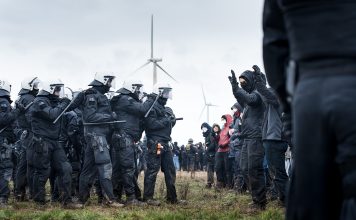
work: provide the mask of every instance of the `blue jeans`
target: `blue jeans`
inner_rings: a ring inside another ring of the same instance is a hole
[[[174,165],[177,171],[181,169],[180,168],[179,159],[177,155],[174,155],[173,158]]]

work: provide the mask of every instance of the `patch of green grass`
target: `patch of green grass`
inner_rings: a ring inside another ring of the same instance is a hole
[[[117,209],[98,206],[94,195],[90,205],[81,210],[63,210],[59,204],[51,204],[44,210],[38,210],[36,205],[28,202],[16,203],[10,201],[11,208],[0,210],[0,219],[14,219],[21,220],[25,219],[52,220],[75,220],[84,219],[95,220],[99,219],[108,220],[118,219],[139,220],[174,220],[197,219],[212,220],[243,219],[252,220],[250,219],[267,220],[280,220],[284,219],[284,209],[279,208],[276,203],[270,203],[265,211],[254,213],[249,212],[248,204],[251,200],[251,195],[240,195],[230,191],[224,190],[218,191],[214,189],[205,189],[206,173],[197,173],[194,179],[190,179],[190,174],[178,172],[177,175],[176,186],[178,198],[189,201],[187,205],[173,205],[165,203],[166,189],[162,173],[158,176],[155,192],[156,197],[163,203],[160,207],[130,207]],[[144,185],[140,182],[141,187]]]

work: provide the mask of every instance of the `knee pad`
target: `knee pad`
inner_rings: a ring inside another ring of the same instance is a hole
[[[102,174],[101,174],[103,179],[106,179],[111,180],[112,176],[112,164],[110,163],[106,163],[108,164],[103,164],[102,167],[102,171],[101,169]]]

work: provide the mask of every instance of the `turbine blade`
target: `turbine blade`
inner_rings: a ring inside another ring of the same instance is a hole
[[[157,63],[156,62],[156,66],[159,68],[167,75],[176,82],[179,82],[177,80],[166,71]]]
[[[136,71],[131,72],[131,74],[135,73],[149,64],[151,61],[147,61],[147,62],[135,70]]]
[[[205,93],[203,87],[204,86],[201,86],[204,100],[204,104],[206,105],[207,103]]]
[[[206,106],[205,104],[200,114],[199,118],[200,120],[202,116],[206,107]]]
[[[151,60],[153,57],[153,13],[151,16]]]
[[[218,105],[210,104],[210,106],[217,107],[218,107]]]

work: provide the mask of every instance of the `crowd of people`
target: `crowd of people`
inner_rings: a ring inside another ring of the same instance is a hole
[[[59,80],[41,82],[37,77],[26,78],[22,82],[19,97],[12,107],[12,100],[10,96],[11,86],[7,81],[0,80],[0,149],[1,153],[0,170],[0,207],[6,207],[10,194],[9,182],[13,179],[15,201],[33,200],[37,205],[46,205],[49,201],[46,196],[46,184],[49,179],[51,202],[61,202],[64,208],[81,208],[86,205],[92,193],[93,186],[98,199],[98,203],[112,207],[152,205],[160,205],[159,201],[154,199],[154,191],[157,174],[161,168],[164,173],[167,190],[167,202],[175,204],[180,202],[177,198],[175,186],[176,170],[174,166],[170,135],[176,122],[175,116],[172,109],[166,106],[167,101],[172,97],[172,89],[169,84],[156,84],[151,94],[145,94],[142,90],[143,83],[138,80],[126,81],[120,89],[109,99],[107,95],[115,78],[112,74],[97,73],[87,90],[65,94],[64,84]],[[143,194],[137,182],[138,175],[141,169],[145,170],[144,181],[144,189]],[[143,132],[145,132],[144,142],[140,142]]]
[[[171,203],[185,202],[177,199],[175,185],[176,171],[188,171],[194,179],[196,171],[207,171],[207,188],[232,189],[239,193],[251,192],[253,201],[250,207],[264,209],[267,202],[266,194],[272,199],[278,199],[283,207],[285,200],[285,190],[288,179],[285,167],[285,153],[290,142],[283,129],[281,108],[277,97],[271,88],[266,88],[266,79],[257,66],[253,66],[254,71],[244,71],[240,77],[241,89],[234,73],[229,77],[237,102],[231,107],[232,115],[226,114],[221,117],[221,125],[202,123],[201,128],[205,143],[195,143],[191,137],[186,145],[179,146],[177,142],[172,142],[170,135],[176,119],[171,108],[165,106],[172,93],[172,88],[167,84],[157,84],[151,94],[142,93],[143,84],[138,80],[128,81],[113,95],[107,96],[115,77],[109,74],[97,73],[87,90],[65,94],[64,84],[59,80],[42,82],[36,77],[25,78],[22,82],[19,97],[12,107],[10,98],[11,86],[7,81],[0,81],[0,102],[1,106],[0,131],[1,149],[0,204],[5,208],[10,194],[9,182],[12,178],[14,184],[14,196],[17,201],[32,200],[41,206],[47,203],[45,185],[49,179],[51,202],[61,202],[65,208],[81,208],[86,204],[94,186],[98,199],[98,203],[114,207],[120,207],[124,205],[160,205],[159,201],[154,199],[154,190],[157,174],[160,169],[164,172],[167,189],[167,201]],[[144,189],[143,194],[137,182],[140,172],[144,170]]]

